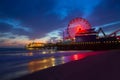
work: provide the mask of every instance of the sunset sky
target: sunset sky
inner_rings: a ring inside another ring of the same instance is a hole
[[[27,43],[34,41],[44,42],[51,39],[52,38],[57,38],[59,39],[61,37],[63,29],[68,26],[69,21],[77,17],[81,17],[87,19],[94,28],[97,28],[102,27],[104,31],[108,34],[118,29],[120,29],[120,0],[0,0],[0,47],[21,47],[23,46]]]

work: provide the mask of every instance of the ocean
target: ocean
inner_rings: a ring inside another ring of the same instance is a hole
[[[89,50],[85,51],[61,51],[45,50],[28,50],[21,48],[0,48],[0,80],[11,80],[15,78],[21,77],[21,76],[33,73],[37,71],[39,71],[47,68],[52,67],[66,63],[72,61],[82,59],[86,57],[87,56],[86,53],[92,52],[94,52]]]

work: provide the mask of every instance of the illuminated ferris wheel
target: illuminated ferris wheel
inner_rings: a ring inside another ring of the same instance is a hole
[[[92,28],[91,27],[91,26],[87,20],[82,18],[76,18],[72,20],[71,20],[68,25],[67,30],[67,32],[69,39],[74,39],[75,38],[75,34],[79,31],[82,30],[80,31],[84,30]]]

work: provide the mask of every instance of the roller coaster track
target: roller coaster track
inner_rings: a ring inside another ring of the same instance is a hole
[[[117,30],[112,33],[108,35],[110,36],[108,37],[118,37],[119,36],[120,38],[120,33],[118,36],[117,33],[120,32],[120,29]]]

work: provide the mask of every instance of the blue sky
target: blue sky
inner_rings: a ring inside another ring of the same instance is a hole
[[[0,46],[3,47],[9,47],[11,46],[16,47],[24,46],[25,44],[30,42],[34,40],[35,41],[45,41],[56,37],[60,38],[63,30],[68,25],[69,21],[77,17],[81,17],[87,19],[93,27],[97,28],[99,27],[103,27],[106,33],[108,32],[112,32],[112,31],[117,29],[120,28],[120,1],[118,0],[0,0]]]

